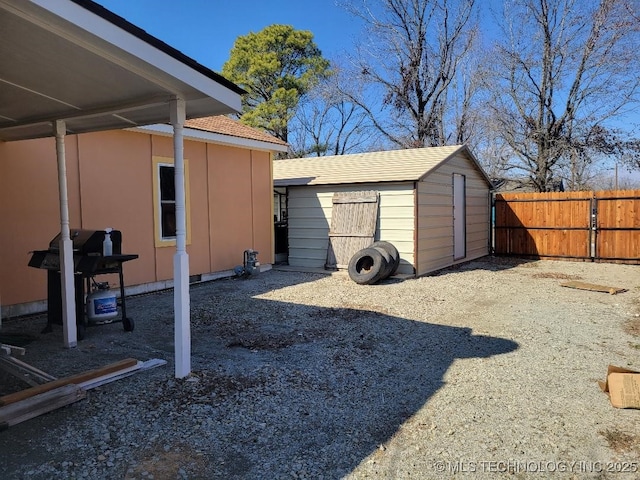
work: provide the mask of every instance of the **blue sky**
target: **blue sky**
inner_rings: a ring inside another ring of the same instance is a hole
[[[242,2],[235,0],[94,0],[100,4],[212,70],[219,72],[224,64],[237,37],[259,31],[272,24],[288,24],[299,30],[310,30],[314,35],[314,40],[326,58],[333,59],[352,46],[355,37],[358,33],[358,22],[333,0],[313,0],[309,1],[295,0],[250,0]]]
[[[220,72],[236,39],[251,32],[257,32],[272,24],[288,24],[299,30],[308,30],[313,33],[315,41],[326,59],[337,60],[345,53],[353,50],[361,31],[361,22],[339,5],[342,0],[246,0],[242,2],[235,0],[93,0],[214,71]],[[500,0],[483,0],[482,31],[487,41],[496,33],[493,26],[496,6],[501,6]],[[629,114],[626,121],[637,125],[638,115]],[[626,176],[626,172],[622,169],[620,174]]]

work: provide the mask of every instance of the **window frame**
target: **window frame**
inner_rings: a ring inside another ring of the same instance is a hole
[[[175,163],[173,158],[165,157],[153,156],[152,160],[153,180],[153,199],[154,221],[154,242],[156,247],[170,247],[176,245],[176,236],[168,237],[163,235],[162,209],[161,180],[160,172],[162,167],[170,167],[174,169],[175,176]],[[186,202],[185,206],[186,220],[186,243],[191,244],[190,198],[189,163],[187,159],[184,160],[185,174],[185,190]]]

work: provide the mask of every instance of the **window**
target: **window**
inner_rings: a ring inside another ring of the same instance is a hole
[[[159,167],[160,202],[160,216],[161,220],[160,224],[161,230],[160,235],[162,239],[176,238],[175,199],[175,169],[173,165],[161,165]]]
[[[171,246],[175,245],[176,233],[176,203],[175,180],[175,170],[173,158],[153,157],[153,185],[155,236],[155,245],[159,247],[164,246]],[[190,243],[190,205],[189,174],[188,163],[185,158],[185,166],[187,233],[187,243]]]

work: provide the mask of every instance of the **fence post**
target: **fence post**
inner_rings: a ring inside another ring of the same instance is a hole
[[[490,221],[489,230],[489,251],[490,255],[495,255],[495,241],[496,211],[495,207],[496,203],[496,192],[490,191],[489,193],[490,199],[490,216],[489,223]]]
[[[591,213],[591,218],[590,241],[590,256],[592,261],[596,260],[597,248],[597,199],[595,196],[595,192],[592,192],[592,196],[590,201]]]

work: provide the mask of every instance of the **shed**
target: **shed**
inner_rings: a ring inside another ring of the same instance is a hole
[[[333,217],[335,223],[335,198],[357,192],[375,192],[378,202],[374,222],[374,240],[388,241],[398,248],[401,259],[398,273],[420,276],[439,269],[488,255],[490,246],[490,202],[491,182],[475,157],[466,145],[385,151],[335,156],[278,160],[274,162],[274,195],[276,218],[276,260],[285,261],[292,267],[326,268],[328,258],[332,254],[329,240]],[[337,259],[337,268],[344,266],[344,260]],[[352,255],[358,250],[354,246],[348,254]]]

